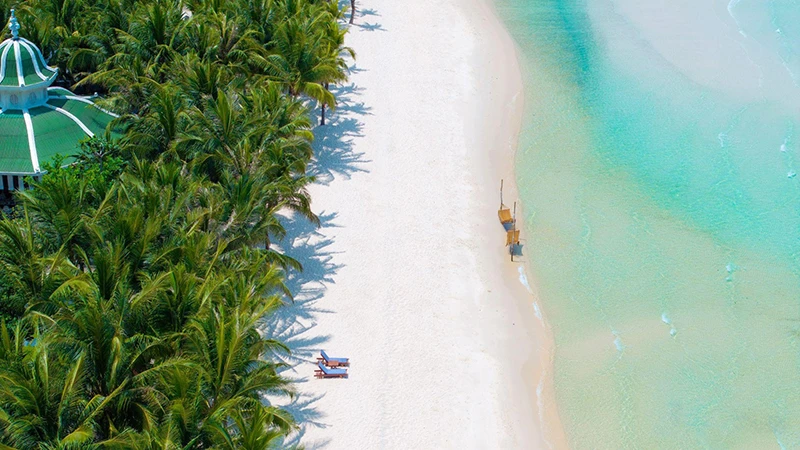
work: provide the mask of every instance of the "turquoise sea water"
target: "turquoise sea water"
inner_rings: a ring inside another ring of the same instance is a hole
[[[526,115],[517,158],[517,179],[527,218],[527,253],[543,308],[555,336],[555,387],[559,413],[571,448],[800,448],[800,176],[800,49],[800,1],[790,0],[497,0],[499,11],[520,48],[526,87]]]

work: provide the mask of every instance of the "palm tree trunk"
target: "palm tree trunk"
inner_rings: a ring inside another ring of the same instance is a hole
[[[355,4],[356,0],[350,0],[351,6],[351,14],[349,22],[351,24],[355,23],[354,22],[354,15],[356,11],[356,6]]]
[[[321,111],[321,121],[320,125],[323,126],[325,125],[325,118],[326,104],[322,102]],[[329,90],[329,84],[327,81],[324,85],[324,86],[326,90]]]

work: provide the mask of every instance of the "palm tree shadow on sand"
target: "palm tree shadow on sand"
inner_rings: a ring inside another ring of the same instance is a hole
[[[314,363],[319,351],[331,336],[314,332],[318,319],[334,312],[323,307],[320,302],[329,285],[335,283],[335,276],[342,266],[334,261],[336,253],[330,250],[333,239],[329,230],[338,226],[335,222],[338,213],[322,211],[319,215],[319,227],[297,214],[288,214],[281,219],[287,234],[276,246],[303,265],[303,271],[289,270],[285,284],[295,299],[266,319],[261,327],[264,333],[284,343],[291,351],[291,355],[275,354],[289,366],[281,374],[295,381],[299,393],[291,402],[283,407],[295,417],[300,428],[285,439],[280,448],[322,449],[328,445],[329,440],[311,442],[303,441],[308,427],[325,428],[324,415],[315,405],[323,396],[313,396],[303,393],[303,384],[311,380],[312,374],[304,372],[310,367],[306,363]],[[328,116],[326,125],[315,127],[314,157],[308,168],[308,174],[314,176],[318,184],[327,185],[335,179],[350,179],[354,174],[368,172],[365,166],[371,162],[354,149],[354,140],[362,136],[363,123],[359,117],[371,114],[371,108],[358,99],[364,90],[353,83],[330,88],[337,99],[337,109]],[[367,70],[353,65],[349,72],[355,73]]]
[[[313,331],[319,318],[332,312],[319,304],[329,284],[334,283],[334,277],[342,266],[333,261],[335,253],[328,248],[334,241],[321,232],[326,229],[335,228],[336,213],[327,213],[323,211],[319,216],[320,223],[319,227],[297,214],[283,216],[282,221],[288,234],[276,245],[303,265],[303,271],[289,270],[285,284],[294,297],[286,305],[264,320],[261,326],[262,332],[285,344],[292,354],[277,353],[273,355],[287,364],[287,368],[282,371],[282,375],[295,381],[299,394],[282,407],[294,416],[300,427],[298,431],[289,435],[280,448],[299,448],[308,427],[325,428],[324,415],[315,406],[322,396],[313,397],[303,392],[303,384],[311,380],[311,374],[298,371],[296,366],[309,367],[304,363],[315,362],[318,350],[331,338],[327,335],[321,335]],[[327,441],[315,442],[302,442],[302,448],[317,449],[327,445]]]
[[[294,398],[290,404],[284,406],[285,409],[292,414],[301,426],[299,431],[288,436],[282,443],[281,448],[293,449],[302,448],[308,450],[324,448],[330,442],[330,438],[321,441],[307,442],[303,441],[307,427],[311,426],[319,428],[327,428],[327,424],[321,421],[324,415],[318,410],[315,405],[324,395],[313,396],[308,394],[301,393]]]
[[[342,266],[333,262],[334,253],[327,249],[334,242],[319,231],[337,226],[334,222],[337,213],[323,213],[319,215],[320,227],[297,215],[284,216],[282,221],[288,233],[279,244],[288,255],[296,259],[303,267],[302,271],[288,270],[286,285],[294,298],[264,321],[261,328],[266,335],[273,336],[291,349],[291,356],[279,355],[283,361],[292,366],[302,362],[315,361],[315,353],[330,337],[310,333],[320,315],[333,312],[319,306],[318,302],[323,296],[327,285],[335,282],[333,277]]]
[[[387,29],[382,26],[382,24],[378,23],[371,23],[365,22],[362,24],[356,26],[358,26],[363,29],[367,31],[388,31]]]
[[[379,23],[370,24],[366,22],[362,23],[359,19],[363,19],[369,16],[378,17],[382,16],[373,8],[361,8],[361,0],[356,0],[356,21],[350,26],[356,26],[367,30],[368,31],[388,31]],[[345,16],[349,22],[351,4],[350,0],[339,0],[338,3],[340,9],[347,8],[348,10]]]
[[[348,179],[355,173],[368,171],[362,166],[370,162],[364,158],[364,153],[355,152],[353,142],[355,138],[362,137],[363,124],[358,116],[370,115],[372,109],[357,99],[363,90],[351,82],[350,84],[330,88],[337,99],[337,109],[332,113],[328,114],[326,125],[317,127],[314,131],[315,139],[313,146],[315,155],[313,161],[309,164],[308,173],[316,178],[316,183],[328,185],[337,175]]]

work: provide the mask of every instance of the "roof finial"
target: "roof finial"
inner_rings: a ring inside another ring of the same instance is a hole
[[[20,25],[15,15],[15,10],[11,8],[11,15],[10,19],[9,28],[11,31],[13,40],[19,40],[19,33]]]

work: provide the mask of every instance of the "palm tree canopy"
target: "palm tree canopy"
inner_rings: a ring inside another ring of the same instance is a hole
[[[34,189],[17,193],[15,210],[0,221],[0,449],[204,449],[276,449],[297,426],[291,414],[267,401],[267,396],[295,396],[295,386],[281,374],[286,368],[280,357],[290,350],[258,327],[292,298],[285,284],[287,271],[302,270],[298,262],[269,245],[287,233],[278,213],[288,209],[316,222],[307,188],[313,180],[306,168],[313,157],[310,109],[320,105],[336,107],[328,85],[346,80],[345,58],[354,55],[344,45],[343,10],[328,0],[29,0],[17,9],[31,40],[41,47],[46,60],[63,74],[63,83],[79,93],[101,93],[101,105],[119,115],[112,125],[123,135],[99,134],[81,142],[74,165],[52,164],[41,180],[31,180]],[[1,8],[0,20],[7,21],[6,8]]]

